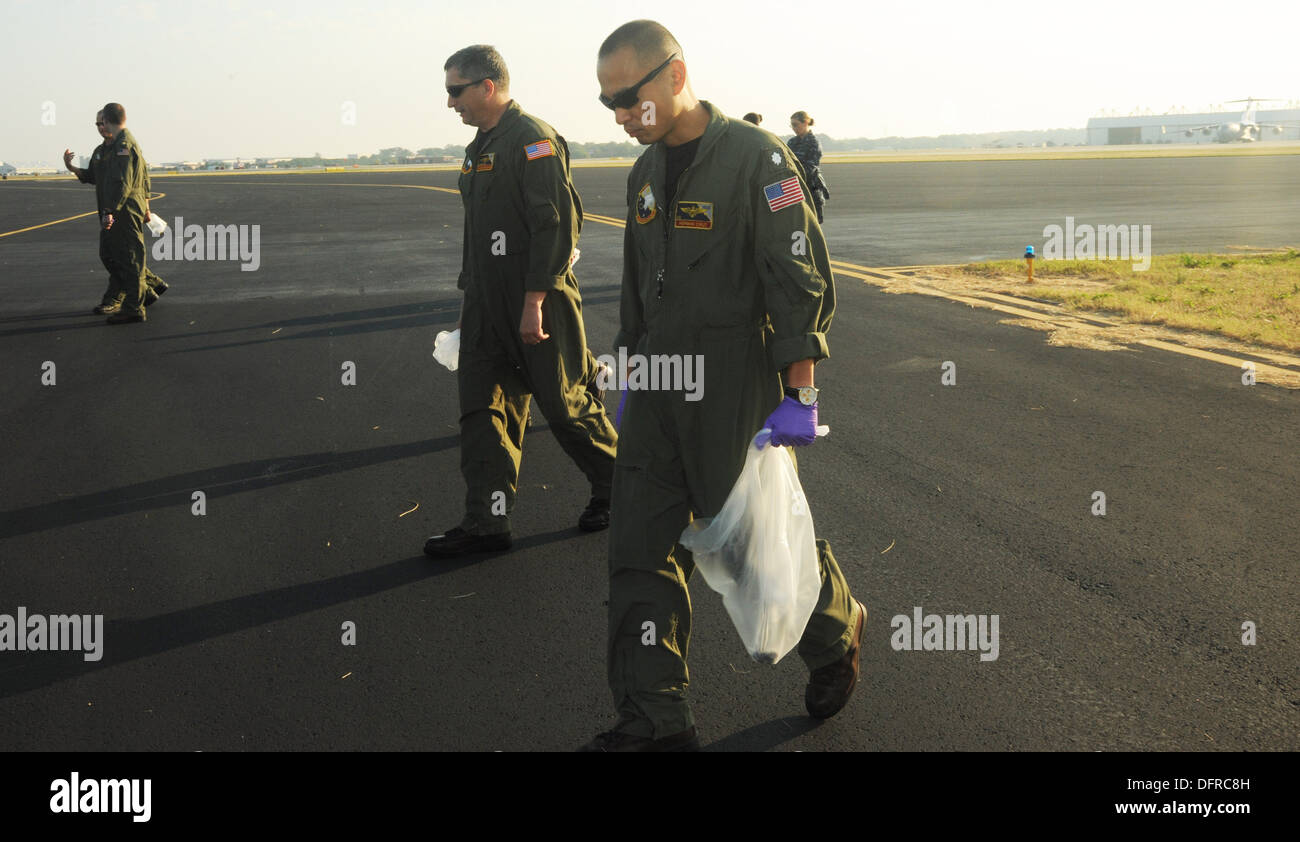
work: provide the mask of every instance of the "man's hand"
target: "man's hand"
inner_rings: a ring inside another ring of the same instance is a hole
[[[77,173],[77,168],[73,167],[72,162],[74,153],[69,149],[65,149],[63,156],[65,166],[70,172]]]
[[[549,334],[544,332],[542,321],[542,302],[545,296],[546,292],[526,292],[525,301],[520,326],[520,334],[523,341],[526,345],[535,345],[549,338]]]
[[[151,212],[147,207],[145,210],[144,222],[148,223],[151,219]]]
[[[107,231],[110,230],[114,223],[114,217],[112,213],[105,213],[103,216],[103,230]]]
[[[778,446],[794,445],[801,446],[812,444],[815,440],[817,424],[817,405],[807,406],[794,399],[787,396],[762,425],[771,429],[771,444]]]

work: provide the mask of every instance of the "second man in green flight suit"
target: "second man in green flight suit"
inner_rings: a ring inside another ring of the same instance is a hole
[[[426,541],[425,553],[435,558],[508,549],[512,541],[509,515],[513,509],[530,397],[535,400],[558,442],[591,483],[591,498],[578,523],[585,532],[607,528],[617,435],[594,388],[597,361],[587,348],[577,281],[570,267],[582,222],[582,205],[570,177],[567,143],[548,124],[524,112],[509,94],[509,74],[499,53],[490,46],[476,45],[454,53],[445,64],[448,105],[479,132],[466,150],[459,183],[465,213],[462,268],[457,285],[463,292],[458,380],[461,435],[461,467],[467,486],[465,517],[458,526]]]
[[[101,173],[96,174],[96,192],[102,230],[105,234],[102,247],[113,281],[124,294],[119,311],[108,316],[109,325],[145,321],[146,298],[144,225],[148,214],[147,167],[142,151],[130,131],[125,127],[126,113],[122,105],[110,102],[103,109],[105,128],[111,135]]]
[[[103,109],[96,114],[95,125],[102,139],[101,144],[92,151],[88,168],[79,168],[72,166],[72,150],[65,150],[64,159],[66,168],[75,175],[81,183],[95,184],[107,178],[106,166],[114,135],[106,128]],[[110,232],[103,229],[101,224],[100,237],[100,259],[109,274],[108,285],[99,305],[92,312],[102,315],[117,313],[126,294],[119,286],[111,263],[110,246]],[[144,273],[146,286],[145,307],[151,306],[169,289],[169,285],[149,268],[146,261]],[[147,199],[152,190],[146,166],[145,175],[145,222],[148,222],[150,212]]]

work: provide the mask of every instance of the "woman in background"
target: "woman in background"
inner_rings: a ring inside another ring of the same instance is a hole
[[[791,117],[790,125],[796,135],[787,142],[789,147],[802,164],[806,176],[808,188],[813,199],[819,224],[824,221],[823,208],[830,195],[824,178],[821,173],[819,166],[822,155],[820,144],[811,128],[816,121],[805,111],[797,111]]]

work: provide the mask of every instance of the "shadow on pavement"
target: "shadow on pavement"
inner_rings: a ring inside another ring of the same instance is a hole
[[[209,501],[222,497],[366,467],[390,461],[429,454],[459,446],[459,434],[434,439],[337,453],[331,452],[266,459],[185,473],[58,501],[0,513],[0,539],[131,513],[174,506],[190,506],[194,490],[203,490]]]
[[[450,561],[432,561],[422,555],[393,562],[368,570],[356,571],[315,582],[299,584],[205,604],[139,620],[106,620],[102,638],[102,660],[92,662],[84,661],[84,651],[7,653],[0,671],[0,699],[225,635],[283,620],[453,572],[487,560],[505,557],[519,550],[567,539],[579,534],[576,528],[529,536],[505,553],[467,557]]]
[[[84,321],[73,324],[68,323],[18,328],[0,331],[0,338],[43,333],[65,331],[92,327],[97,328],[109,327],[106,323],[106,316],[90,314],[88,310],[84,316],[78,316]]]
[[[769,751],[790,740],[819,728],[823,723],[810,717],[796,717],[782,718],[748,728],[702,747],[703,751],[734,752],[752,752]]]
[[[249,330],[301,327],[373,319],[459,313],[460,304],[459,300],[436,302],[424,302],[291,318],[271,321],[249,326],[174,334],[152,337],[147,341],[160,341],[232,333]]]

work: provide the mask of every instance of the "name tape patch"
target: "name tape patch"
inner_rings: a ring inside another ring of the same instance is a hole
[[[674,228],[689,228],[705,230],[709,230],[713,227],[714,207],[713,203],[696,201],[676,201],[674,211]]]

